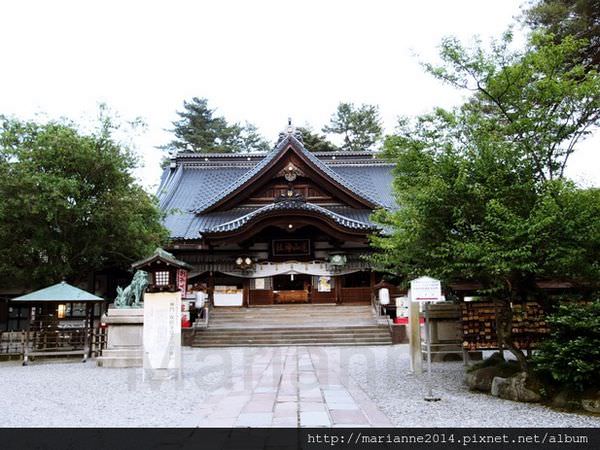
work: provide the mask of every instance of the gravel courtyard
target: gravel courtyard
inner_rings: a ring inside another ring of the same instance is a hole
[[[158,427],[231,426],[394,426],[406,427],[434,426],[445,427],[600,427],[600,417],[558,412],[542,406],[517,403],[469,392],[462,382],[464,368],[461,363],[441,363],[433,365],[434,393],[443,400],[430,403],[423,400],[426,389],[424,382],[409,373],[407,346],[372,347],[274,347],[262,348],[184,349],[182,379],[159,382],[142,381],[142,369],[109,369],[96,367],[94,362],[38,361],[25,368],[16,362],[0,362],[0,425],[5,427],[130,426]]]

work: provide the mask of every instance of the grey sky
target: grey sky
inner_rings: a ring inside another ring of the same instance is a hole
[[[28,119],[41,112],[51,117],[64,116],[76,119],[95,114],[97,102],[105,102],[124,117],[142,116],[148,124],[147,132],[135,140],[146,166],[137,172],[143,184],[152,190],[158,184],[160,152],[154,148],[169,141],[168,129],[184,99],[207,96],[209,103],[230,121],[252,121],[268,139],[274,140],[290,115],[297,125],[310,124],[317,129],[327,122],[339,101],[379,104],[387,132],[392,132],[398,115],[417,115],[436,105],[449,106],[459,102],[463,95],[427,76],[419,66],[419,61],[436,60],[438,42],[447,34],[467,40],[477,33],[484,39],[501,34],[520,11],[521,0],[385,1],[322,0],[286,1],[111,1],[36,1],[24,0],[0,3],[0,34],[2,65],[0,72],[0,112]],[[579,181],[600,186],[598,136],[585,142],[572,160],[568,173]]]

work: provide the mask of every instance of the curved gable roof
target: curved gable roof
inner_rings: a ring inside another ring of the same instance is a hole
[[[245,173],[227,188],[216,195],[209,198],[194,209],[193,212],[198,213],[211,211],[220,204],[244,190],[246,186],[259,179],[275,162],[280,160],[289,148],[293,149],[297,154],[330,182],[347,193],[350,193],[362,201],[367,208],[387,207],[371,195],[358,189],[347,179],[341,176],[335,171],[322,162],[320,159],[307,150],[304,146],[297,138],[290,134],[280,141],[273,151],[269,152],[255,167]]]
[[[267,165],[277,164],[276,157],[285,154],[290,146],[315,171],[335,185],[352,192],[354,197],[363,198],[368,206],[358,205],[320,205],[342,216],[375,226],[369,219],[372,209],[382,207],[391,211],[398,208],[393,193],[392,184],[393,176],[392,172],[393,164],[383,161],[371,152],[341,152],[311,153],[294,136],[287,136],[269,153],[206,154],[192,153],[179,153],[170,166],[164,171],[157,194],[160,207],[166,214],[164,225],[169,229],[171,238],[177,240],[198,240],[212,228],[240,218],[260,208],[255,205],[229,205],[225,208],[211,207],[227,197],[232,197],[243,190],[264,171],[268,170]]]

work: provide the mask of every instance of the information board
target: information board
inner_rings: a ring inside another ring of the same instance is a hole
[[[181,366],[181,292],[165,292],[161,293],[146,293],[144,299],[143,349],[144,353],[144,369],[175,369],[179,370]]]
[[[410,282],[411,300],[419,302],[436,302],[442,300],[441,287],[441,282],[436,279],[428,277],[420,277]]]

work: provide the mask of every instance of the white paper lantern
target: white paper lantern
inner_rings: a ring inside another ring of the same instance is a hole
[[[379,290],[379,303],[382,305],[388,305],[390,302],[390,296],[389,291],[387,288],[383,288]]]

